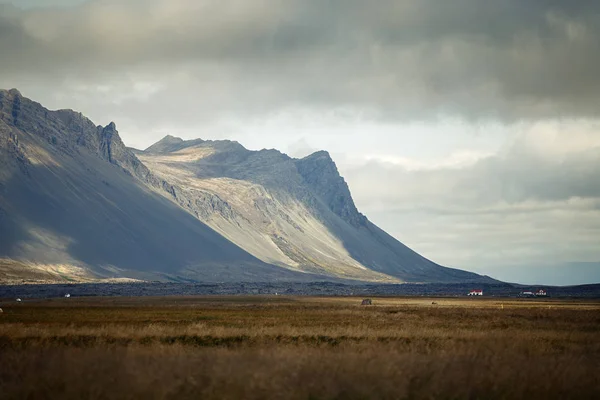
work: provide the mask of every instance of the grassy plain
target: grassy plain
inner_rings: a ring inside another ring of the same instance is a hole
[[[163,399],[169,398],[238,399],[291,398],[295,399],[444,398],[599,398],[600,387],[600,302],[589,301],[472,299],[373,298],[373,306],[360,306],[361,298],[268,297],[136,297],[76,298],[0,303],[4,311],[0,316],[0,398],[126,399],[130,398]]]

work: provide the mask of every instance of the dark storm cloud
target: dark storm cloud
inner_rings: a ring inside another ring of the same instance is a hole
[[[127,1],[97,0],[75,8],[20,11],[6,6],[0,9],[0,78],[2,82],[19,81],[30,75],[62,80],[75,78],[92,84],[111,80],[125,73],[144,73],[170,86],[169,75],[182,71],[187,74],[190,87],[197,89],[211,82],[210,91],[224,100],[214,106],[222,111],[267,112],[288,106],[319,107],[353,107],[370,109],[387,118],[423,118],[441,114],[459,115],[470,118],[530,119],[561,116],[596,117],[600,110],[600,3],[596,1],[482,1],[384,0],[373,3],[355,0],[258,1],[174,0]]]

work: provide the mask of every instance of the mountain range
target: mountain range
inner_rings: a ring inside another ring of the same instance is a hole
[[[80,113],[70,110],[51,111],[14,90],[0,90],[0,279],[60,280],[91,281],[120,278],[194,282],[307,281],[324,280],[397,283],[408,282],[494,282],[491,278],[460,270],[443,267],[421,256],[379,228],[356,209],[348,186],[328,153],[320,151],[298,160],[275,150],[250,151],[235,141],[189,140],[168,136],[143,151],[126,147],[112,122],[105,126],[96,125]]]

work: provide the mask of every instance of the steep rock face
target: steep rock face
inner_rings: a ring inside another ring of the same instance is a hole
[[[234,141],[185,140],[169,136],[144,151],[133,151],[124,145],[114,123],[99,127],[79,113],[69,110],[50,111],[13,90],[0,92],[0,258],[50,271],[61,271],[73,275],[84,271],[92,276],[207,281],[245,281],[335,279],[388,282],[459,282],[488,280],[480,275],[442,267],[422,257],[378,228],[357,210],[347,185],[328,154],[321,151],[298,161],[276,150],[249,151]]]
[[[80,154],[83,149],[105,160],[126,170],[135,175],[146,176],[149,172],[139,161],[131,151],[125,147],[116,129],[116,125],[112,122],[105,127],[97,126],[91,121],[80,113],[70,110],[49,111],[38,103],[23,97],[19,91],[14,89],[9,91],[0,90],[0,118],[4,123],[42,139],[55,149],[70,155]]]
[[[14,134],[8,125],[4,121],[0,120],[0,177],[4,176],[10,171],[11,167],[19,167],[24,174],[28,174],[30,163],[26,155],[24,150],[20,144],[18,136]]]
[[[194,140],[186,141],[168,136],[137,156],[157,176],[179,188],[175,197],[187,199],[178,203],[215,230],[263,261],[296,270],[359,280],[398,282],[441,282],[474,281],[485,279],[475,274],[442,267],[422,257],[375,226],[357,210],[348,187],[328,153],[321,151],[299,160],[291,158],[275,150],[249,151],[235,142]],[[217,207],[208,198],[218,198]]]
[[[367,280],[396,281],[395,278],[370,271],[351,258],[337,238],[330,234],[310,208],[299,199],[312,198],[312,203],[321,202],[302,184],[302,180],[291,158],[273,150],[249,151],[236,142],[224,141],[177,141],[167,138],[158,143],[177,142],[173,150],[158,152],[155,145],[138,155],[158,178],[170,184],[174,190],[169,192],[170,197],[182,207],[233,242],[265,262],[289,269],[344,278]]]
[[[79,114],[71,111],[50,111],[12,91],[0,91],[0,278],[3,274],[2,268],[8,266],[12,275],[20,269],[29,268],[22,276],[30,276],[35,270],[45,276],[59,274],[73,278],[124,277],[147,279],[195,281],[251,281],[320,279],[264,263],[232,243],[169,200],[169,190],[178,195],[178,189],[154,176],[122,143],[114,124],[98,127]],[[210,213],[220,208],[218,200],[208,197],[193,200],[211,205]]]
[[[363,215],[359,213],[353,201],[347,184],[344,179],[340,175],[334,162],[326,151],[319,151],[295,162],[299,173],[314,193],[322,199],[329,208],[333,212],[347,222],[355,227],[363,226],[367,220]]]

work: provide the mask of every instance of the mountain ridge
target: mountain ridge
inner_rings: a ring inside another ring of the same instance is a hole
[[[76,113],[62,110],[51,112],[25,98],[13,99],[20,94],[0,91],[0,221],[0,256],[5,262],[53,273],[57,278],[86,279],[124,277],[153,280],[222,281],[306,280],[310,276],[297,274],[262,262],[233,244],[139,181],[137,175],[163,190],[169,190],[168,184],[159,182],[124,146],[113,124],[104,127],[96,126]],[[15,102],[30,110],[30,114],[12,113]]]
[[[294,159],[275,150],[250,151],[236,144],[231,155],[230,141],[207,141],[199,139],[183,141],[178,139],[178,146],[164,151],[159,155],[142,152],[139,157],[151,170],[161,174],[161,164],[172,173],[175,166],[181,166],[180,176],[187,174],[200,179],[195,181],[205,190],[215,190],[206,183],[211,180],[228,179],[230,186],[220,194],[222,198],[226,192],[232,198],[231,182],[240,181],[251,182],[262,185],[261,189],[272,195],[279,190],[283,190],[287,196],[291,192],[303,202],[313,208],[317,221],[328,225],[332,215],[326,215],[329,211],[355,228],[368,232],[371,237],[371,242],[376,241],[387,249],[387,259],[381,263],[381,257],[373,259],[365,256],[366,250],[361,248],[356,232],[348,232],[347,227],[329,227],[338,232],[337,237],[345,237],[345,241],[353,244],[346,260],[352,259],[351,264],[357,261],[371,265],[369,269],[388,275],[391,269],[377,264],[390,263],[390,259],[395,257],[404,258],[419,257],[419,270],[433,268],[443,275],[447,275],[451,280],[456,278],[453,274],[462,274],[460,270],[445,268],[424,259],[375,226],[363,215],[356,208],[345,180],[341,177],[334,162],[326,151],[319,151],[300,159]],[[252,176],[248,171],[256,171],[254,158],[265,162],[264,157],[269,158],[269,166],[278,160],[278,176],[282,175],[285,179],[275,179],[271,176]],[[278,233],[265,230],[264,234],[272,236],[273,241],[292,261],[300,263],[308,261],[299,257],[290,240],[285,241]],[[215,159],[221,161],[226,160],[232,163],[229,168],[224,168],[220,162],[218,174],[212,168]],[[300,219],[293,220],[287,215],[283,220],[298,230],[301,223]],[[414,279],[427,280],[426,274],[421,271],[413,271]],[[309,189],[299,189],[299,181],[312,187]],[[244,203],[253,202],[252,198],[245,198]],[[294,189],[289,188],[290,181]],[[232,238],[234,242],[244,246]]]
[[[274,149],[252,151],[233,141],[185,140],[168,135],[143,151],[127,148],[121,139],[113,121],[102,128],[73,110],[50,111],[12,90],[0,92],[0,165],[6,166],[6,173],[0,173],[0,224],[6,244],[0,247],[0,256],[41,263],[58,262],[80,268],[102,277],[113,277],[235,281],[280,279],[297,280],[324,279],[387,282],[486,281],[491,279],[471,273],[442,267],[420,256],[375,226],[356,208],[348,186],[328,153],[319,151],[301,159],[292,158]],[[61,218],[86,227],[64,226],[64,222],[21,208],[16,193],[20,193],[23,204],[32,203],[35,197],[41,205],[58,204]],[[120,249],[112,257],[110,246],[98,243],[109,231],[115,236],[107,241]],[[31,235],[42,221],[47,239]],[[106,227],[100,215],[104,215],[115,225]],[[32,249],[48,249],[45,257]],[[69,242],[59,249],[55,243]],[[62,202],[70,207],[62,211]],[[154,260],[143,251],[154,254]]]

